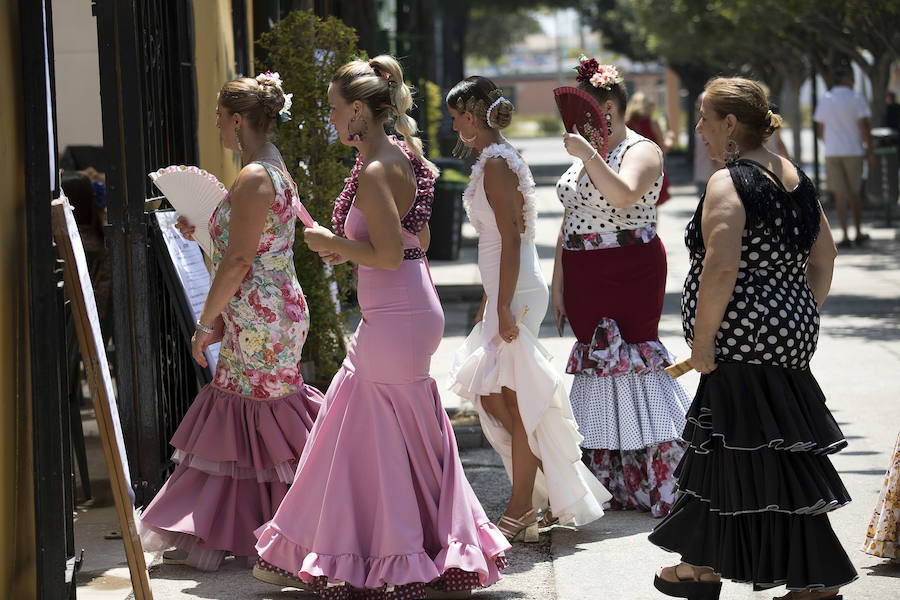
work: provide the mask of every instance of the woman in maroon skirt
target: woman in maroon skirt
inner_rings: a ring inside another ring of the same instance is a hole
[[[662,153],[656,144],[624,126],[626,95],[624,83],[612,65],[598,65],[596,59],[584,59],[579,68],[579,88],[592,95],[601,106],[608,131],[608,154],[605,158],[578,132],[564,134],[565,147],[575,161],[557,183],[557,193],[566,210],[558,241],[552,285],[552,306],[559,330],[568,319],[577,339],[566,369],[575,376],[569,400],[583,437],[584,461],[613,496],[611,509],[641,509],[659,518],[666,515],[674,500],[675,490],[672,474],[684,450],[680,438],[690,400],[684,389],[663,370],[674,360],[657,337],[665,290],[666,252],[654,229],[657,203],[663,179]]]

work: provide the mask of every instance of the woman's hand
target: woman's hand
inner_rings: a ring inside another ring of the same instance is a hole
[[[587,139],[583,137],[575,126],[572,133],[567,132],[563,134],[563,140],[566,151],[571,155],[579,159],[585,163],[593,156],[596,150]]]
[[[333,266],[344,263],[349,260],[336,252],[329,251],[325,251],[321,251],[318,253],[321,259],[326,263]]]
[[[710,343],[701,343],[694,339],[690,361],[693,368],[702,374],[706,374],[710,373],[716,369],[717,365],[715,361],[715,346],[714,342]]]
[[[206,333],[197,329],[194,333],[191,340],[191,352],[194,359],[200,366],[205,368],[208,364],[204,352],[210,344],[214,343],[215,332],[213,333]]]
[[[183,216],[179,216],[175,223],[175,227],[184,238],[189,241],[195,241],[193,234],[195,232],[196,228],[187,221]]]
[[[499,333],[503,340],[509,343],[516,339],[519,335],[519,331],[509,306],[505,307],[498,307],[499,329]]]
[[[560,277],[558,282],[555,278],[552,283],[551,290],[551,302],[552,312],[559,335],[563,337],[565,325],[567,320],[567,314],[565,308],[562,279]]]
[[[334,238],[334,234],[330,230],[320,225],[316,224],[312,227],[306,227],[303,232],[304,239],[310,249],[322,255],[323,252],[332,252],[330,249],[330,241]]]

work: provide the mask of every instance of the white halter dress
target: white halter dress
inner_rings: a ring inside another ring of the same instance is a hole
[[[470,220],[479,234],[478,264],[487,300],[482,321],[477,324],[456,354],[450,372],[449,389],[474,403],[478,410],[485,435],[502,459],[511,478],[512,439],[500,422],[487,413],[481,405],[480,397],[499,392],[503,386],[516,391],[519,410],[527,433],[531,450],[542,463],[543,469],[538,471],[533,498],[535,509],[550,508],[562,523],[583,525],[603,516],[602,504],[612,497],[581,461],[581,440],[562,379],[549,360],[550,356],[537,340],[540,325],[547,311],[549,296],[548,288],[539,268],[534,236],[537,215],[535,186],[530,170],[519,154],[509,144],[492,144],[484,149],[472,170],[470,182],[464,194],[464,205]],[[520,336],[511,343],[497,342],[498,329],[497,302],[500,278],[501,239],[493,211],[485,194],[483,170],[487,159],[502,157],[519,179],[518,189],[524,197],[523,218],[526,228],[521,238],[519,275],[511,307],[514,316],[518,317],[526,306],[529,310],[519,325]]]

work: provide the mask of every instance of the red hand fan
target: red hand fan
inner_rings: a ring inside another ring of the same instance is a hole
[[[569,86],[554,88],[555,100],[567,132],[574,133],[576,129],[595,147],[605,160],[608,147],[608,134],[601,107],[595,99],[581,89]]]

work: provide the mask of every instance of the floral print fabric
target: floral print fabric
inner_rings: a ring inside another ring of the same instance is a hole
[[[900,434],[898,434],[891,463],[886,475],[882,489],[867,531],[867,536],[861,551],[877,556],[900,561],[900,545],[898,545],[898,524],[900,524]]]
[[[621,247],[647,243],[653,240],[656,236],[656,232],[652,225],[648,225],[635,229],[582,234],[578,233],[570,233],[565,236],[563,242],[563,247],[568,250],[579,251],[604,249]]]
[[[604,377],[633,372],[638,374],[653,370],[660,370],[674,363],[674,359],[660,341],[650,341],[628,344],[622,337],[616,321],[610,318],[602,318],[595,330],[591,343],[587,344],[576,341],[571,352],[566,369],[566,373],[589,375]]]
[[[667,515],[677,496],[677,486],[673,474],[684,452],[685,446],[682,441],[669,441],[638,450],[583,449],[583,461],[603,485],[609,490],[613,497],[609,504],[608,510],[633,510],[637,509],[650,512],[653,517],[660,518]]]
[[[293,259],[293,247],[296,217],[293,207],[295,188],[279,168],[260,161],[272,179],[275,191],[252,265],[222,315],[226,326],[214,378],[214,385],[233,392],[260,399],[275,398],[296,392],[303,384],[300,372],[300,355],[309,327],[309,312],[297,279]],[[212,260],[214,271],[220,264],[228,245],[231,216],[231,190],[210,218],[209,229],[214,244]]]

